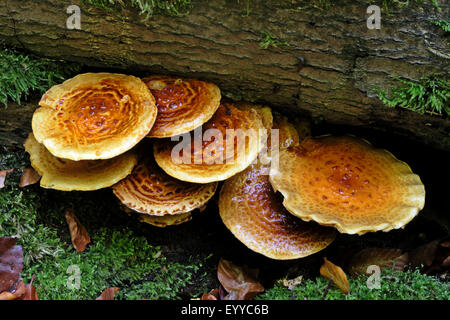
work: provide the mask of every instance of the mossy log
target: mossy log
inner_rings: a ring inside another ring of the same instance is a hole
[[[78,62],[86,66],[141,75],[161,73],[209,80],[220,86],[224,97],[268,104],[283,112],[304,114],[322,118],[331,123],[355,126],[366,126],[402,135],[442,149],[450,150],[450,120],[436,115],[423,115],[404,109],[394,109],[384,106],[376,97],[375,88],[386,89],[395,85],[397,76],[417,80],[423,76],[449,69],[448,39],[443,30],[429,22],[430,19],[441,19],[449,9],[448,1],[438,1],[441,12],[430,2],[414,3],[403,9],[390,8],[389,14],[382,10],[381,29],[369,30],[366,25],[368,1],[341,1],[324,10],[316,1],[250,1],[224,0],[194,1],[194,7],[188,15],[181,17],[154,15],[147,20],[135,9],[127,9],[119,13],[101,10],[81,3],[77,0],[49,1],[0,0],[0,38],[8,45],[22,48],[43,56]],[[22,108],[12,104],[0,113],[0,143],[5,144],[19,144],[30,129],[29,118],[37,100]],[[71,30],[66,27],[67,7],[73,3],[81,7],[81,30]],[[264,31],[286,45],[261,47],[260,42],[265,36]]]

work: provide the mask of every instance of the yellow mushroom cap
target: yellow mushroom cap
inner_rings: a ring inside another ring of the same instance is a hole
[[[77,76],[51,88],[44,94],[40,102],[41,107],[36,110],[32,119],[32,128],[37,141],[45,146],[56,157],[74,160],[84,160],[109,159],[125,152],[133,147],[150,132],[156,118],[157,110],[154,98],[146,84],[136,77],[119,74],[103,73],[86,73]]]
[[[158,114],[154,125],[148,137],[162,138],[174,136],[188,132],[198,127],[210,119],[216,111],[220,104],[221,96],[220,89],[214,84],[198,80],[174,78],[163,76],[153,76],[142,79],[147,85],[156,99],[156,105],[158,109]]]
[[[138,219],[142,222],[150,224],[159,227],[164,227],[177,225],[190,221],[192,218],[192,212],[187,212],[189,213],[184,213],[173,215],[159,216],[155,216],[144,214],[140,214]]]
[[[275,193],[270,184],[268,174],[268,167],[261,164],[252,164],[248,168],[225,181],[220,193],[219,204],[219,212],[224,223],[234,236],[252,250],[273,259],[285,260],[301,258],[315,253],[327,247],[334,239],[336,235],[335,229],[321,226],[313,222],[306,222],[292,215],[283,207],[280,195]]]
[[[30,133],[24,144],[26,150],[30,155],[30,160],[32,167],[42,176],[40,183],[41,187],[65,191],[79,190],[84,191],[89,191],[109,187],[121,180],[131,173],[133,168],[137,162],[137,157],[133,152],[128,152],[114,158],[105,160],[90,160],[74,161],[55,157],[41,144],[37,142],[32,133]]]
[[[188,134],[187,142],[182,135],[180,142],[170,141],[166,139],[157,140],[154,145],[155,160],[166,173],[180,180],[196,183],[207,183],[224,180],[243,170],[254,161],[264,145],[266,138],[262,133],[266,134],[265,122],[267,122],[267,109],[246,104],[227,104],[220,106],[212,118],[201,127],[200,131],[201,137],[194,137],[196,130]],[[208,132],[214,132],[208,129],[215,129],[215,133],[219,132],[222,137],[205,137]],[[173,152],[178,159],[174,161],[172,156]]]
[[[382,230],[387,231],[403,227],[418,214],[425,204],[425,189],[418,175],[414,174],[407,164],[397,159],[388,151],[375,148],[365,140],[350,136],[323,136],[304,140],[300,145],[281,150],[279,156],[279,167],[270,170],[270,181],[275,190],[280,191],[284,198],[283,204],[291,213],[306,221],[313,220],[323,225],[336,227],[341,233],[360,234]]]
[[[218,182],[200,185],[178,180],[166,174],[155,162],[152,156],[140,160],[130,176],[113,186],[113,192],[125,206],[140,213],[157,216],[176,215],[189,212],[206,204],[214,194],[217,188]]]

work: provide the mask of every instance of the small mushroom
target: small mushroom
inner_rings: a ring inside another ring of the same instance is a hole
[[[388,151],[375,148],[365,140],[350,136],[337,137],[328,135],[304,140],[299,146],[293,146],[279,152],[279,168],[271,168],[270,181],[275,190],[280,191],[284,198],[283,204],[289,212],[306,221],[313,220],[323,225],[336,227],[341,233],[362,234],[381,230],[386,231],[403,227],[417,215],[424,205],[425,197],[425,189],[418,175],[414,174],[407,164],[397,159]]]
[[[220,104],[221,96],[220,89],[214,84],[202,81],[191,79],[182,79],[163,76],[153,76],[142,79],[147,85],[156,99],[156,105],[158,109],[158,115],[151,131],[148,136],[158,138],[171,137],[188,132],[203,124],[213,116]]]
[[[283,207],[280,195],[275,193],[270,184],[268,175],[270,164],[255,163],[251,165],[246,169],[225,181],[220,193],[219,204],[219,211],[223,222],[234,235],[238,239],[252,250],[273,259],[297,259],[313,254],[327,247],[334,239],[336,235],[335,229],[321,226],[313,222],[306,222],[292,215]],[[277,118],[274,122],[274,127],[280,130],[280,140],[289,143],[294,143],[298,136],[290,123],[285,119]]]
[[[109,187],[113,185],[131,173],[133,168],[137,162],[137,157],[133,152],[128,152],[111,159],[103,160],[89,160],[75,161],[58,158],[52,155],[42,144],[38,143],[33,134],[34,133],[30,133],[24,144],[25,149],[30,155],[31,166],[42,176],[40,183],[41,187],[65,191],[79,190],[84,191],[89,191]]]
[[[146,84],[136,77],[119,74],[103,73],[86,73],[77,76],[51,88],[43,95],[40,101],[40,107],[35,112],[32,119],[32,127],[36,140],[41,143],[56,157],[74,160],[91,160],[112,158],[131,149],[149,133],[156,119],[157,111],[154,98]]]
[[[181,219],[180,214],[189,213],[195,209],[200,209],[209,201],[216,191],[218,182],[201,185],[178,180],[166,174],[155,162],[152,156],[146,156],[140,160],[138,164],[130,175],[113,186],[113,192],[125,206],[136,212],[146,215],[150,215],[152,217],[143,217],[145,222],[152,221],[176,221]],[[155,216],[164,217],[177,215],[177,217],[170,219],[156,219]],[[184,215],[182,220],[186,221],[188,215]]]
[[[196,183],[207,183],[224,180],[243,170],[254,161],[264,146],[266,135],[262,134],[271,121],[270,109],[246,104],[231,104],[227,103],[220,106],[214,116],[199,129],[200,135],[196,137],[196,133],[188,135],[188,141],[175,142],[164,139],[158,139],[154,145],[155,160],[162,169],[171,176],[181,180]],[[212,134],[211,138],[206,136],[208,132]],[[174,160],[174,152],[178,159]],[[180,146],[179,153],[176,149]]]

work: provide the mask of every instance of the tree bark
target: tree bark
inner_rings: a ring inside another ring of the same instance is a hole
[[[439,1],[441,12],[430,3],[412,4],[402,9],[391,8],[390,15],[382,11],[381,30],[369,30],[366,25],[368,1],[342,1],[326,10],[313,5],[314,1],[251,1],[247,12],[247,1],[227,0],[196,1],[190,14],[182,17],[153,16],[146,22],[135,9],[124,10],[121,14],[104,11],[82,4],[78,0],[48,1],[0,0],[0,35],[6,44],[22,48],[44,56],[78,62],[86,66],[141,75],[161,73],[202,79],[214,82],[221,88],[224,97],[267,104],[282,112],[293,112],[319,117],[331,123],[355,126],[367,126],[405,136],[442,149],[450,150],[450,119],[434,115],[423,115],[404,109],[386,108],[376,97],[375,88],[385,89],[396,85],[396,76],[418,81],[422,76],[448,70],[450,53],[447,39],[443,31],[428,21],[448,16],[448,1]],[[20,143],[30,129],[29,120],[35,101],[22,108],[12,104],[0,116],[0,142],[8,144]],[[65,10],[71,3],[81,7],[81,30],[70,30],[65,26],[68,15]],[[264,37],[264,30],[290,45],[263,49],[259,43]]]

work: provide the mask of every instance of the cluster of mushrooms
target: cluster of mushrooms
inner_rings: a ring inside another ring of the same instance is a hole
[[[86,73],[77,76],[51,88],[44,94],[32,118],[32,131],[24,144],[33,167],[41,176],[40,186],[64,191],[79,190],[87,191],[110,187],[126,212],[139,215],[140,221],[161,227],[179,224],[190,220],[194,209],[202,210],[215,193],[222,180],[218,204],[221,218],[228,229],[250,249],[273,259],[294,259],[308,256],[325,248],[335,239],[337,232],[352,234],[390,230],[403,227],[417,215],[424,205],[425,189],[419,177],[404,163],[385,150],[376,149],[367,141],[351,136],[327,136],[311,137],[308,123],[301,119],[289,120],[285,117],[274,113],[267,107],[245,103],[222,102],[219,88],[214,84],[198,80],[156,76],[141,79],[128,75],[105,73]],[[179,138],[198,131],[200,127],[200,136],[209,129],[216,129],[223,133],[224,140],[203,137],[199,146],[194,147],[195,139],[190,140],[178,151]],[[252,132],[243,141],[226,133],[231,129]],[[273,141],[270,129],[277,129],[277,150],[266,152]],[[189,161],[174,161],[173,152]],[[243,152],[228,153],[227,145]],[[276,153],[277,166],[271,164]]]

